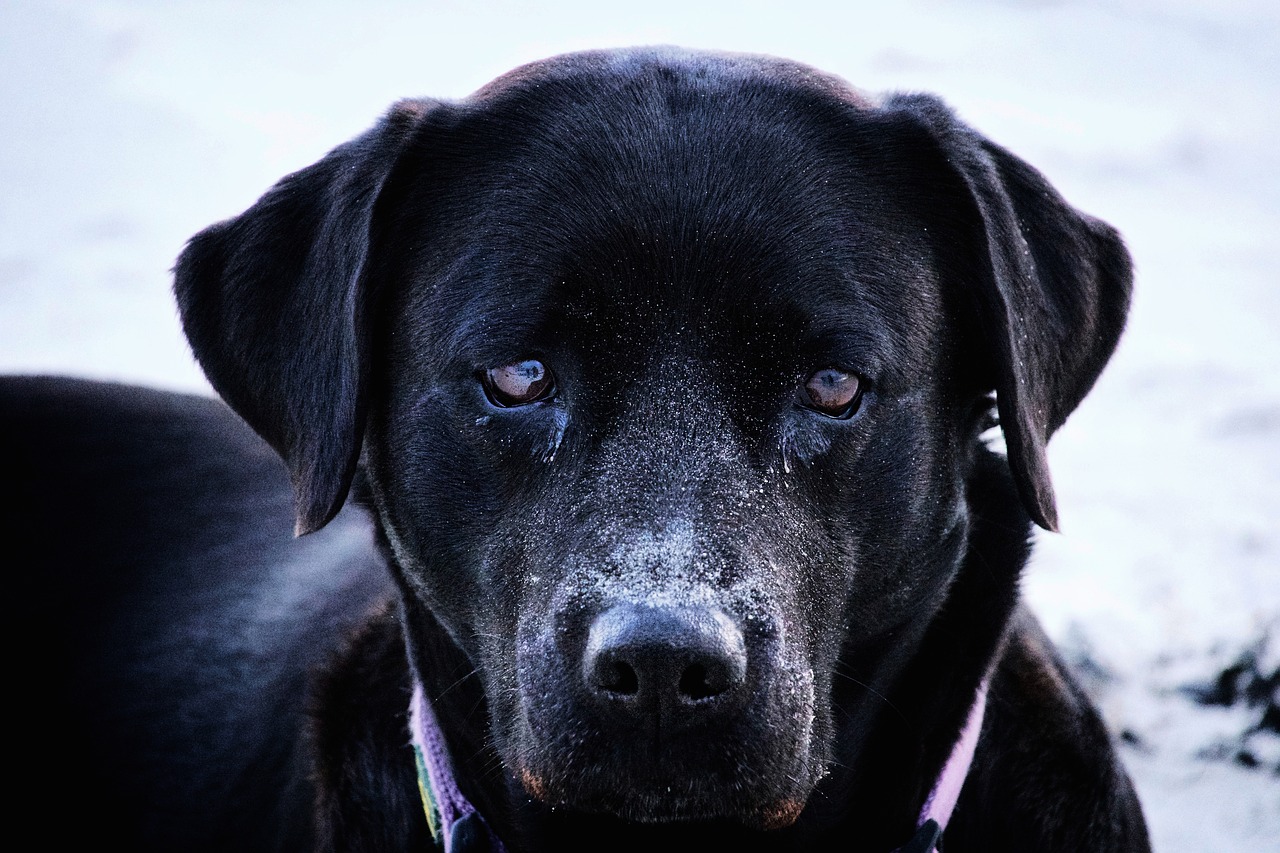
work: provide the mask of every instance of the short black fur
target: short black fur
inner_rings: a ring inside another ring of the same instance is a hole
[[[48,703],[85,741],[54,753],[59,764],[90,750],[97,826],[140,849],[422,850],[428,847],[405,715],[415,680],[440,716],[461,788],[510,851],[565,850],[619,836],[653,849],[894,850],[905,843],[985,677],[991,695],[974,765],[944,837],[945,851],[1147,850],[1142,811],[1099,718],[1018,598],[1033,525],[1057,527],[1044,445],[1088,391],[1116,346],[1129,304],[1131,261],[1114,229],[1072,209],[1033,168],[976,133],[929,95],[870,99],[834,78],[784,60],[661,48],[566,55],[515,70],[462,102],[403,101],[369,132],[282,181],[249,210],[194,237],[177,263],[175,289],[191,347],[218,393],[263,441],[215,401],[65,380],[8,380],[3,386],[4,441],[40,464],[19,467],[15,488],[27,498],[17,537],[40,547],[35,576],[64,579],[36,594],[59,602],[54,630],[68,641]],[[551,392],[525,405],[495,404],[491,371],[533,359],[555,375]],[[836,414],[807,405],[806,380],[833,370],[859,395]],[[997,407],[1008,457],[986,445]]]

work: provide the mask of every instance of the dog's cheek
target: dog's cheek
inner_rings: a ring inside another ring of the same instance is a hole
[[[528,516],[527,489],[512,485],[511,476],[502,470],[504,452],[490,426],[478,423],[472,408],[459,404],[456,389],[434,388],[420,393],[406,389],[375,419],[371,418],[365,453],[376,511],[380,514],[399,569],[408,585],[452,631],[499,617],[510,634],[510,615],[519,596],[520,552],[507,546],[522,540],[512,531],[512,520]]]
[[[968,511],[964,494],[964,455],[961,451],[958,418],[949,417],[950,406],[936,395],[920,395],[885,405],[863,434],[856,458],[837,482],[839,492],[819,495],[822,506],[841,508],[832,523],[837,549],[844,551],[853,564],[844,566],[850,640],[874,638],[936,606],[957,569],[967,539]]]
[[[470,388],[434,388],[424,392],[404,391],[387,410],[392,413],[367,442],[367,460],[380,493],[377,502],[406,585],[433,613],[485,675],[496,747],[512,771],[519,765],[512,722],[519,719],[515,666],[519,614],[546,612],[545,597],[557,583],[557,543],[550,531],[559,512],[547,496],[565,492],[568,462],[555,453],[566,419],[563,412],[547,407],[535,412],[495,412],[467,394]]]

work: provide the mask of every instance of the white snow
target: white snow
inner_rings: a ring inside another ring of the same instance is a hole
[[[765,52],[803,60],[870,90],[928,90],[942,95],[970,122],[1044,171],[1074,204],[1120,227],[1137,259],[1137,295],[1127,337],[1095,390],[1050,446],[1064,533],[1042,536],[1025,590],[1053,636],[1111,673],[1094,688],[1111,726],[1137,734],[1140,745],[1123,747],[1161,853],[1274,848],[1280,836],[1280,781],[1272,739],[1258,746],[1272,770],[1196,758],[1196,753],[1244,727],[1240,709],[1200,709],[1173,688],[1207,677],[1269,630],[1272,656],[1280,642],[1280,226],[1280,5],[1271,0],[985,0],[854,3],[653,0],[625,7],[583,2],[191,2],[6,0],[0,23],[0,371],[59,372],[207,391],[180,334],[167,271],[188,235],[247,206],[271,183],[371,124],[390,102],[402,96],[460,97],[518,63],[573,49],[647,43]]]

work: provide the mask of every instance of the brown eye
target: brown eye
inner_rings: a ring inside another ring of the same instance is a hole
[[[483,379],[483,384],[491,402],[500,407],[514,407],[526,405],[552,396],[555,391],[555,384],[551,373],[542,362],[533,359],[486,370]]]
[[[833,418],[846,418],[853,414],[861,397],[862,383],[857,375],[833,368],[827,368],[816,372],[808,377],[798,395],[801,405]]]

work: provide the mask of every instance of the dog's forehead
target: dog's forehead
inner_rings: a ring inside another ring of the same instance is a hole
[[[840,77],[799,62],[774,56],[726,51],[696,50],[661,45],[567,53],[524,64],[502,75],[476,92],[473,98],[477,100],[492,99],[550,84],[565,83],[590,89],[612,86],[627,87],[654,76],[680,80],[686,85],[715,92],[744,85],[784,88],[818,94],[864,107],[871,106],[872,100]]]
[[[447,187],[435,217],[451,234],[448,268],[435,267],[429,290],[456,294],[436,316],[461,350],[479,347],[495,358],[517,355],[523,338],[552,312],[570,310],[595,318],[595,326],[621,334],[687,332],[693,317],[707,333],[762,329],[758,339],[774,339],[779,334],[856,338],[867,353],[923,347],[932,333],[938,283],[927,226],[903,190],[912,183],[901,155],[876,125],[873,105],[842,81],[795,63],[753,56],[646,50],[576,54],[518,69],[451,109],[431,137],[432,175]]]

